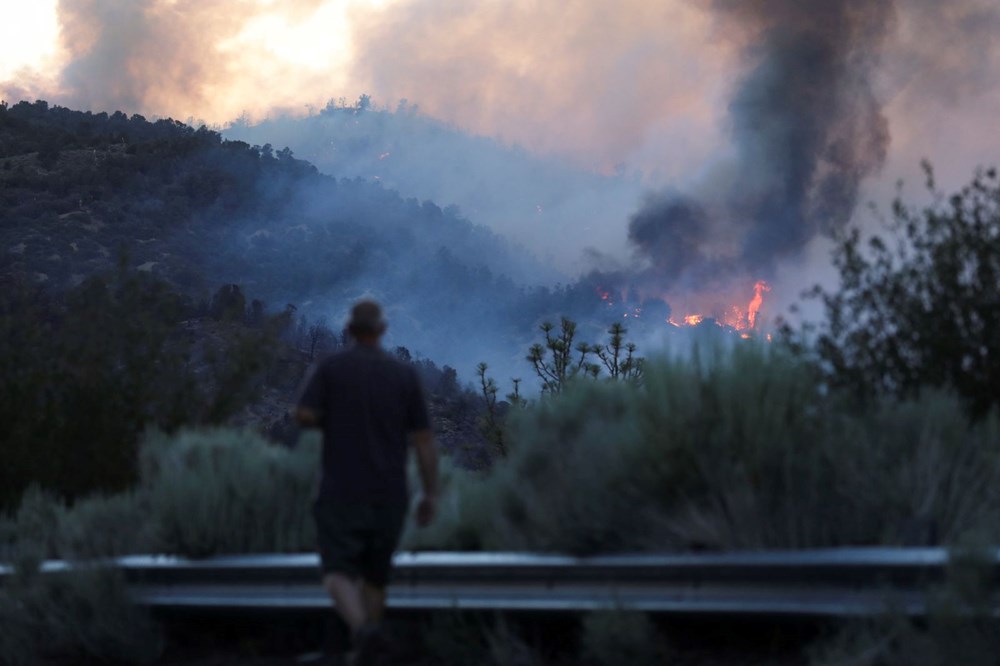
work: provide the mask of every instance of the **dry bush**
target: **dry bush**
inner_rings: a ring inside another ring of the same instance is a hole
[[[219,429],[183,432],[176,436],[152,435],[142,445],[140,491],[146,495],[160,546],[166,552],[198,557],[224,553],[295,552],[309,551],[315,549],[315,534],[310,512],[319,466],[319,444],[314,437],[293,450],[273,446],[258,435],[247,431]]]
[[[64,503],[53,495],[33,486],[26,491],[16,512],[5,520],[6,543],[3,547],[3,561],[10,563],[19,574],[28,576],[36,572],[40,564],[46,559],[59,556],[59,526],[65,519],[66,508]]]
[[[128,598],[124,582],[116,572],[106,569],[81,568],[73,571],[42,576],[17,577],[4,583],[0,595],[0,664],[15,666],[40,663],[51,659],[63,663],[97,662],[110,663],[150,663],[160,655],[163,644],[159,629],[146,613],[134,607]]]
[[[16,512],[0,521],[0,560],[13,564],[16,573],[0,584],[0,664],[36,664],[44,656],[74,662],[84,659],[116,663],[141,663],[154,659],[161,650],[157,626],[129,602],[123,581],[114,571],[86,561],[134,553],[162,552],[193,556],[227,553],[309,551],[315,547],[309,504],[319,463],[318,443],[315,436],[294,451],[271,446],[255,434],[232,430],[183,432],[175,436],[151,434],[143,444],[141,484],[130,492],[79,500],[70,507],[54,496],[37,489],[28,490]],[[48,557],[75,560],[78,567],[63,574],[38,574],[38,565]]]
[[[160,546],[156,539],[156,527],[148,505],[141,493],[133,491],[107,496],[95,496],[80,500],[64,512],[59,524],[58,547],[59,556],[66,559],[81,560],[121,556],[127,554],[159,552]]]
[[[502,517],[498,500],[513,483],[515,470],[508,465],[495,465],[491,470],[479,471],[464,469],[454,464],[447,456],[441,459],[441,479],[442,493],[434,523],[424,528],[417,528],[411,520],[407,522],[402,540],[402,548],[406,550],[487,551],[525,549],[527,545],[518,527]],[[411,476],[416,477],[415,469],[411,466]],[[417,487],[415,479],[410,487]]]
[[[644,385],[580,381],[558,396],[548,397],[514,417],[509,426],[510,456],[476,478],[456,470],[440,527],[423,545],[552,550],[585,553],[634,550],[797,548],[865,544],[927,545],[952,542],[971,530],[986,531],[996,543],[1000,538],[1000,421],[993,415],[973,423],[955,396],[937,390],[906,401],[885,399],[864,409],[823,385],[813,367],[777,348],[743,345],[727,350],[696,350],[691,359],[654,359],[646,364]]]
[[[995,613],[996,582],[994,575],[996,549],[982,545],[983,534],[961,536],[959,545],[953,549],[945,581],[927,592],[927,616],[919,622],[889,610],[884,617],[873,620],[848,622],[830,638],[819,642],[808,651],[812,666],[950,666],[957,663],[966,666],[995,666],[1000,654],[1000,622]]]

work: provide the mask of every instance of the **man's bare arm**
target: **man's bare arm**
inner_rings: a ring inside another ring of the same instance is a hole
[[[417,524],[422,527],[428,525],[433,519],[436,512],[437,500],[439,493],[439,464],[436,443],[432,431],[428,429],[411,433],[411,439],[415,451],[418,469],[423,487],[423,493],[417,508]]]
[[[412,433],[411,436],[416,455],[418,468],[423,488],[424,494],[437,497],[439,490],[439,468],[437,447],[432,431],[428,429]]]
[[[307,428],[316,428],[320,426],[320,421],[318,413],[311,409],[300,406],[296,408],[295,417],[300,426]]]

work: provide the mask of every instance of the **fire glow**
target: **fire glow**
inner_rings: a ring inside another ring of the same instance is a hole
[[[672,315],[665,318],[666,323],[676,328],[693,328],[707,322],[739,334],[742,338],[747,339],[760,330],[760,311],[764,304],[765,294],[771,291],[770,285],[764,280],[757,280],[753,287],[753,295],[745,306],[734,305],[710,312],[702,311],[689,312],[677,319]],[[634,291],[630,291],[628,296],[614,289],[597,286],[594,293],[606,307],[621,314],[624,319],[656,319],[659,307],[651,304],[652,310],[644,312],[647,304],[658,302],[667,307],[666,298],[654,298],[649,301],[642,301],[642,308],[637,305],[639,297]],[[770,333],[766,338],[770,340]]]
[[[765,281],[761,280],[756,282],[754,289],[754,296],[748,306],[747,320],[749,329],[754,329],[756,325],[756,319],[761,306],[763,303],[763,293],[770,292],[771,288]]]
[[[741,338],[750,338],[750,332],[757,329],[759,312],[764,302],[764,294],[772,291],[770,286],[765,280],[758,280],[754,286],[754,294],[745,309],[735,305],[722,317],[714,319],[717,326],[729,327],[741,333]],[[694,327],[705,321],[706,317],[703,313],[684,314],[682,322],[676,322],[672,316],[666,322],[676,327]]]

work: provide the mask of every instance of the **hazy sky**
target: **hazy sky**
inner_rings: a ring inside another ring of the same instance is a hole
[[[618,166],[643,173],[647,184],[684,186],[731,158],[729,100],[742,75],[754,32],[719,16],[734,0],[566,0],[559,2],[525,0],[0,0],[0,95],[8,101],[38,98],[76,108],[133,112],[223,124],[244,112],[257,119],[279,112],[306,113],[333,98],[356,99],[362,92],[391,107],[403,97],[426,113],[474,133],[495,136],[537,152],[561,155],[577,166],[611,173]],[[1000,39],[1000,8],[995,0],[898,0],[875,68],[874,89],[888,123],[888,154],[883,168],[865,179],[861,198],[885,204],[899,178],[907,179],[907,191],[920,192],[919,160],[926,157],[939,167],[939,181],[950,188],[967,180],[977,165],[997,163],[1000,155]],[[806,251],[806,265],[816,257]]]
[[[577,0],[555,3],[521,0],[0,0],[0,93],[9,100],[37,97],[73,106],[225,123],[245,111],[259,118],[280,109],[303,113],[333,98],[372,94],[377,102],[393,105],[404,97],[429,114],[477,133],[500,137],[533,150],[565,155],[581,166],[609,170],[619,164],[667,179],[703,166],[724,148],[727,93],[740,70],[738,38],[716,23],[709,1]],[[886,182],[914,173],[914,161],[925,155],[959,178],[998,153],[1000,136],[990,127],[1000,108],[1000,41],[991,38],[1000,28],[999,12],[990,0],[939,3],[928,0],[901,1],[879,82],[893,134]]]

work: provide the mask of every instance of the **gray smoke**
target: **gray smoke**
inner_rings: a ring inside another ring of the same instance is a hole
[[[651,262],[656,280],[700,277],[703,273],[722,278],[728,273],[768,278],[778,260],[795,255],[817,234],[834,230],[847,223],[856,205],[862,180],[879,169],[885,159],[889,138],[888,125],[873,89],[872,76],[894,17],[892,0],[715,0],[724,27],[740,36],[748,68],[738,83],[729,108],[735,159],[712,170],[694,199],[663,196],[649,200],[630,220],[629,237],[636,249]]]
[[[669,195],[649,197],[644,207],[630,219],[629,239],[644,255],[655,258],[654,271],[656,279],[661,282],[672,283],[678,279],[692,257],[702,256],[708,229],[708,216],[698,203],[681,196]]]
[[[182,117],[211,111],[237,77],[240,56],[220,49],[220,45],[238,36],[245,26],[261,9],[252,3],[234,3],[226,0],[57,0],[61,45],[68,57],[59,74],[60,90],[44,96],[71,107],[110,111],[114,109],[156,115],[174,114]],[[315,8],[321,0],[283,0],[279,8],[284,16],[294,17]]]

